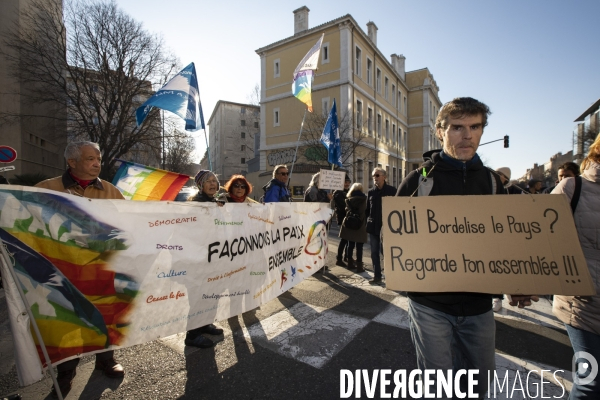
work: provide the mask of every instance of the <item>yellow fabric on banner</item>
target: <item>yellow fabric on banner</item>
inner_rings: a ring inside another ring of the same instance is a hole
[[[9,233],[28,245],[36,251],[48,257],[64,260],[74,264],[82,265],[86,265],[91,263],[96,264],[106,264],[99,256],[99,253],[89,249],[67,245],[49,238],[38,237],[25,232],[11,232]]]
[[[106,335],[100,335],[95,331],[88,329],[72,323],[58,320],[51,320],[37,319],[36,322],[41,333],[44,338],[44,342],[46,346],[66,348],[70,347],[95,346],[105,347],[107,339]],[[38,345],[37,336],[33,334],[34,342]]]

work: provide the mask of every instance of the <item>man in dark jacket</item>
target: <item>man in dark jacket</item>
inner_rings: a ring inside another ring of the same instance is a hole
[[[492,309],[492,294],[459,292],[449,293],[413,293],[408,293],[411,336],[416,349],[418,368],[422,370],[431,369],[440,370],[479,369],[477,392],[481,397],[486,394],[488,372],[495,371],[495,324]],[[419,185],[424,174],[433,182],[428,191],[429,196],[506,194],[499,176],[484,166],[476,152],[490,111],[486,105],[472,98],[456,98],[441,108],[436,121],[436,135],[443,145],[443,150],[430,151],[424,155],[425,161],[422,168],[412,172],[404,179],[398,190],[398,196],[411,196],[421,192]],[[518,303],[520,307],[530,304],[530,296],[514,296],[512,305]]]
[[[273,175],[273,179],[268,182],[263,188],[265,192],[264,199],[264,203],[277,202],[289,202],[291,198],[290,194],[286,186],[287,184],[289,173],[288,169],[286,165],[278,165],[274,167]]]
[[[366,229],[369,234],[369,240],[371,248],[371,255],[374,271],[374,277],[368,282],[371,284],[376,284],[382,281],[381,260],[380,254],[383,254],[381,237],[382,219],[382,197],[389,196],[394,196],[396,193],[396,188],[387,184],[386,180],[387,172],[381,168],[377,167],[373,169],[372,175],[374,187],[368,191],[367,200],[367,210],[366,208],[367,224]]]
[[[340,228],[346,215],[346,197],[351,184],[351,179],[346,173],[343,190],[335,190],[333,194],[333,198],[331,202],[331,205],[335,212],[337,224]],[[348,255],[348,240],[341,238],[339,244],[336,265],[339,266],[346,267],[344,260],[351,263],[352,254]]]

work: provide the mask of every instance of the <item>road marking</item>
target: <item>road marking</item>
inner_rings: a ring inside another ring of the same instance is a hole
[[[248,330],[253,342],[284,356],[300,361],[320,369],[340,351],[368,324],[369,320],[327,309],[302,303],[298,303],[288,309],[279,312],[251,326]]]

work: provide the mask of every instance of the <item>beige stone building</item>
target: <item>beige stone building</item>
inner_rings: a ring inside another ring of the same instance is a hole
[[[439,89],[429,69],[405,72],[405,56],[393,54],[388,60],[377,46],[378,27],[372,22],[367,23],[367,33],[359,26],[350,14],[309,29],[309,8],[302,7],[294,11],[294,35],[256,50],[261,62],[260,136],[256,158],[249,163],[248,179],[256,186],[262,186],[270,179],[273,166],[282,163],[292,164],[306,106],[292,95],[293,72],[300,61],[323,33],[324,37],[319,61],[312,88],[312,101],[315,114],[327,115],[335,98],[339,120],[347,124],[348,130],[344,140],[355,144],[345,158],[343,169],[347,170],[354,181],[361,182],[366,190],[372,186],[370,173],[376,165],[388,170],[388,182],[396,187],[405,175],[421,163],[423,151],[441,147],[435,136],[435,117],[441,105],[438,95]],[[321,168],[329,168],[325,159],[315,163],[314,150],[308,145],[303,134],[290,184],[297,198],[309,184],[310,176]]]
[[[248,171],[247,162],[254,157],[260,135],[260,108],[254,105],[231,102],[220,100],[216,105],[208,121],[210,161],[212,165],[212,171],[216,173],[223,185],[234,174],[246,175]],[[208,170],[208,158],[202,160],[201,165]]]
[[[13,65],[3,53],[9,52],[13,57],[17,56],[0,41],[0,145],[10,146],[17,151],[17,158],[15,162],[8,164],[0,164],[0,166],[13,165],[15,170],[3,174],[9,179],[19,174],[41,173],[49,177],[62,174],[66,166],[63,155],[66,141],[66,107],[57,105],[49,106],[33,105],[27,101],[27,95],[32,90],[30,84],[19,81],[14,74]],[[0,5],[0,37],[5,38],[4,30],[17,26],[22,30],[27,28],[22,22],[21,14],[31,4],[31,0],[1,0]],[[55,0],[48,1],[55,1],[62,7],[62,2]]]

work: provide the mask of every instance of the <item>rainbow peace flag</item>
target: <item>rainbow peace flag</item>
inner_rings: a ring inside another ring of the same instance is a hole
[[[131,162],[119,160],[121,164],[112,182],[122,193],[125,199],[132,200],[146,201],[159,200],[174,200],[181,189],[190,178],[189,176],[159,169]]]
[[[110,260],[117,251],[128,249],[126,234],[114,227],[96,220],[68,199],[48,193],[0,189],[0,237],[11,255],[18,282],[28,301],[52,363],[86,352],[102,350],[121,343],[125,337],[129,324],[129,315],[133,307],[133,301],[139,290],[139,285],[133,278],[116,272],[110,268]],[[33,336],[42,365],[46,365],[37,336]]]
[[[309,112],[313,112],[311,95],[312,89],[312,82],[314,78],[314,72],[317,68],[318,61],[323,40],[324,35],[323,33],[317,42],[304,57],[295,69],[293,76],[292,92],[294,96],[307,105]]]

